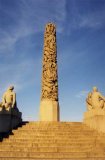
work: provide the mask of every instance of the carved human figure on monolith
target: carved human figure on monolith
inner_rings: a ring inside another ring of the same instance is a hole
[[[55,25],[51,23],[48,23],[46,26],[45,32],[44,43],[44,49],[43,66],[42,83],[42,94],[41,99],[59,100],[58,99],[58,83],[57,66],[57,62],[56,45],[56,32]]]
[[[14,90],[14,86],[10,86],[3,95],[1,105],[2,109],[4,106],[5,109],[9,111],[11,107],[12,108],[16,107],[16,93],[12,90]]]
[[[89,93],[87,99],[86,100],[87,108],[88,110],[95,109],[105,109],[105,97],[103,96],[102,95],[98,90],[97,87],[93,87],[93,91]]]
[[[57,57],[56,40],[56,26],[52,23],[48,23],[45,28],[44,41],[43,58],[43,63],[42,80],[42,88],[41,95],[40,112],[40,120],[43,121],[59,121],[59,110],[58,93],[58,82],[57,65]]]

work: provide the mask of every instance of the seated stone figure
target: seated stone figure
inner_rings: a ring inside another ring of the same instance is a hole
[[[99,93],[97,87],[93,87],[93,91],[89,93],[87,99],[86,98],[87,108],[89,110],[93,109],[97,109],[102,108],[100,109],[105,109],[105,97],[101,95],[100,91]]]
[[[3,107],[7,110],[9,111],[11,107],[12,108],[16,107],[16,95],[14,91],[12,90],[14,90],[14,86],[10,86],[4,94],[3,93],[2,103],[0,103],[1,108],[3,108]]]

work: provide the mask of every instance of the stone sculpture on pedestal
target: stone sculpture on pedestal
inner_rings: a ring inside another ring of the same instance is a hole
[[[93,91],[89,93],[87,99],[86,98],[87,108],[88,110],[95,109],[105,109],[105,97],[103,96],[102,95],[98,90],[97,87],[93,87]]]
[[[40,113],[40,120],[43,121],[59,121],[59,110],[58,93],[58,82],[57,65],[57,56],[56,39],[56,28],[54,24],[52,23],[48,23],[46,26],[45,30],[44,39],[44,44],[43,59],[43,63],[42,80],[42,89],[41,96]]]
[[[87,110],[88,111],[84,113],[84,123],[90,127],[97,130],[105,133],[105,97],[98,91],[97,87],[93,87],[93,91],[89,93],[86,99]]]
[[[12,90],[14,90],[14,86],[10,86],[7,90],[3,95],[2,101],[1,104],[1,109],[2,111],[3,107],[7,110],[9,111],[10,109],[16,107],[16,93]]]
[[[14,90],[14,86],[10,86],[3,95],[2,102],[0,104],[0,133],[7,132],[14,128],[16,128],[20,123],[21,125],[22,119],[22,113],[20,112],[19,111],[17,107],[16,100],[16,93],[12,90]]]

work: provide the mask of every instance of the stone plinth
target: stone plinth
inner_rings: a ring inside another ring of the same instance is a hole
[[[46,100],[42,100],[44,101],[41,101],[40,108],[40,120],[43,121],[59,121],[59,105],[57,101]]]
[[[91,128],[92,128],[100,132],[104,132],[105,134],[105,111],[101,109],[96,110],[98,109],[93,109],[95,110],[88,111],[84,113],[84,118],[83,122],[88,126]]]
[[[15,110],[13,107],[11,114],[12,122],[11,120],[11,125],[12,129],[18,127],[18,125],[22,123],[22,113],[18,111],[17,107]]]
[[[19,109],[15,108],[13,108],[8,111],[4,109],[1,111],[0,112],[0,133],[8,132],[15,128],[19,126],[19,124],[23,123],[22,122],[22,118],[20,117],[22,117],[22,113],[17,110]]]
[[[7,132],[11,130],[11,110],[9,111],[3,110],[1,111],[0,112],[0,133]]]

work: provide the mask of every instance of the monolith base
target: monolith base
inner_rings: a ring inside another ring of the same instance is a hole
[[[57,101],[46,100],[42,100],[40,106],[40,121],[59,121],[59,105]]]

